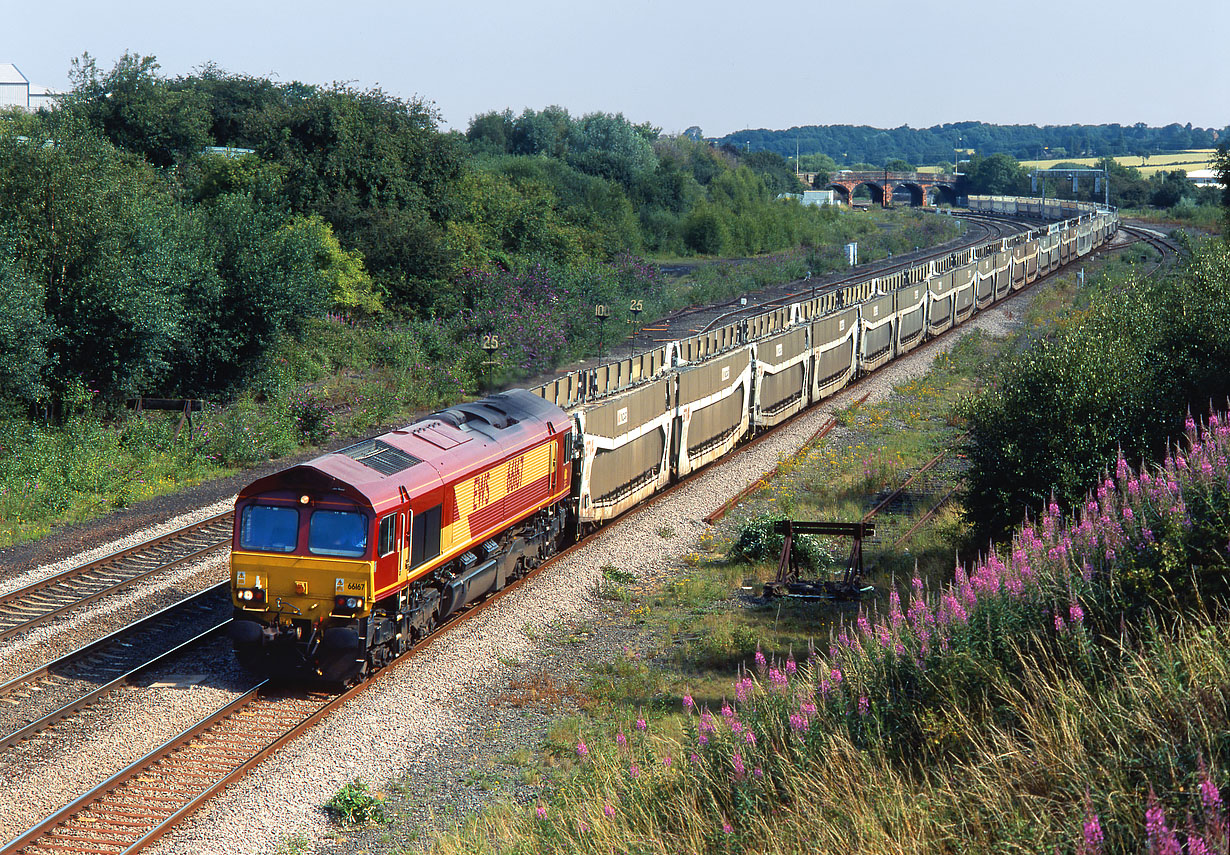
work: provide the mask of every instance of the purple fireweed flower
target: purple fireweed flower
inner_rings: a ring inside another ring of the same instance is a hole
[[[662,758],[662,765],[667,768],[671,767],[672,762],[672,758],[669,754]]]
[[[635,725],[636,729],[643,732],[647,730],[647,724],[644,718],[637,718]]]
[[[877,638],[882,648],[887,648],[891,641],[891,635],[887,626],[881,624],[877,626]]]
[[[750,729],[745,732],[745,742],[752,746],[756,746],[756,736]]]
[[[787,660],[785,666],[785,670],[788,675],[793,675],[797,673],[797,663],[791,658]]]
[[[1078,855],[1101,855],[1104,838],[1098,815],[1089,811],[1083,824],[1081,845],[1078,849]]]
[[[797,713],[793,713],[790,717],[789,721],[792,729],[797,733],[801,733],[806,732],[809,728],[809,723],[807,718]]]
[[[753,777],[758,778],[763,778],[763,770],[759,767],[755,767],[753,770]]]
[[[614,807],[609,804],[605,804],[603,810],[604,815],[609,818],[614,816],[616,812]]]
[[[723,832],[728,835],[733,833],[733,828],[728,821],[723,821],[722,828]]]
[[[902,611],[900,597],[895,588],[890,591],[890,623],[894,631],[904,622],[905,618]]]
[[[840,684],[842,680],[843,676],[841,670],[837,668],[833,668],[830,673],[830,677],[834,685]]]
[[[689,761],[694,764],[699,763],[701,758],[695,753],[691,753],[689,756]]]
[[[1063,616],[1057,611],[1054,616],[1054,628],[1056,632],[1062,632],[1065,630],[1066,626]]]
[[[1183,855],[1174,831],[1168,827],[1163,810],[1157,800],[1155,793],[1151,789],[1149,795],[1145,816],[1146,820],[1146,833],[1151,855]]]
[[[871,625],[865,612],[860,611],[860,612],[857,618],[857,624],[860,634],[865,638],[871,635]]]
[[[640,774],[640,770],[638,765],[636,763],[632,763],[629,767],[629,776],[634,779],[639,778]]]
[[[627,742],[626,735],[621,731],[616,734],[616,741],[617,745],[621,748],[626,748]]]
[[[744,725],[738,719],[734,719],[731,723],[731,729],[732,733],[737,734],[742,733],[744,729]]]
[[[545,819],[547,812],[547,808],[543,805],[539,804],[536,808],[536,813],[539,820]]]
[[[685,710],[692,710],[695,704],[693,699],[691,695],[688,694],[684,696],[682,703]]]
[[[734,716],[734,712],[730,705],[724,702],[721,708],[720,713],[724,719],[730,719]]]
[[[708,744],[709,740],[707,735],[703,732],[698,735],[697,743],[702,747]]]
[[[739,751],[735,751],[732,760],[733,767],[735,771],[735,775],[737,779],[741,779],[744,775],[746,771],[746,767]]]
[[[755,663],[758,670],[763,671],[766,666],[766,659],[763,653],[758,648],[755,654]]]
[[[579,741],[576,747],[576,752],[579,757],[583,758],[589,756],[589,750],[584,741]]]
[[[1082,624],[1085,616],[1085,614],[1079,602],[1073,601],[1069,607],[1069,619],[1072,624],[1077,625]]]
[[[769,675],[771,683],[776,687],[784,689],[788,684],[788,679],[786,675],[775,667],[769,669]]]
[[[1223,805],[1219,790],[1208,773],[1201,759],[1200,780],[1200,786],[1202,805],[1206,813],[1210,815],[1220,815]]]
[[[858,705],[858,711],[860,716],[866,716],[869,711],[869,698],[865,695],[859,696]]]

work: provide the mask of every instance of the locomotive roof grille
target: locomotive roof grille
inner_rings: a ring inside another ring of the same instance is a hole
[[[339,454],[345,455],[386,476],[397,474],[423,461],[379,439],[360,442],[346,448],[339,450]]]

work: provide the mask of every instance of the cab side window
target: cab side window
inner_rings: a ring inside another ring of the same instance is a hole
[[[392,553],[395,549],[396,514],[389,514],[380,521],[379,536],[379,556],[383,557]]]
[[[411,568],[416,567],[433,558],[437,557],[440,553],[441,506],[438,505],[426,511],[413,515],[413,530],[411,554]]]

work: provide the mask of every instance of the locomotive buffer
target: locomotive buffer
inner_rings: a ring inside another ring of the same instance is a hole
[[[764,596],[836,599],[856,599],[871,588],[862,584],[863,563],[862,544],[864,538],[874,536],[876,526],[870,522],[848,523],[783,520],[777,522],[774,527],[777,533],[784,535],[783,547],[776,576],[773,581],[765,584]],[[804,580],[799,578],[799,565],[793,550],[793,536],[804,534],[853,537],[853,545],[844,574],[840,580]]]

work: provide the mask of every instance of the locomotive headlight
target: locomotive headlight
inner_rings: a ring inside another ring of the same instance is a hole
[[[252,598],[252,591],[248,590],[243,590],[239,592],[239,598],[246,601],[250,601]]]
[[[358,607],[359,602],[355,597],[351,597],[347,599],[346,604],[347,607],[353,609]]]

